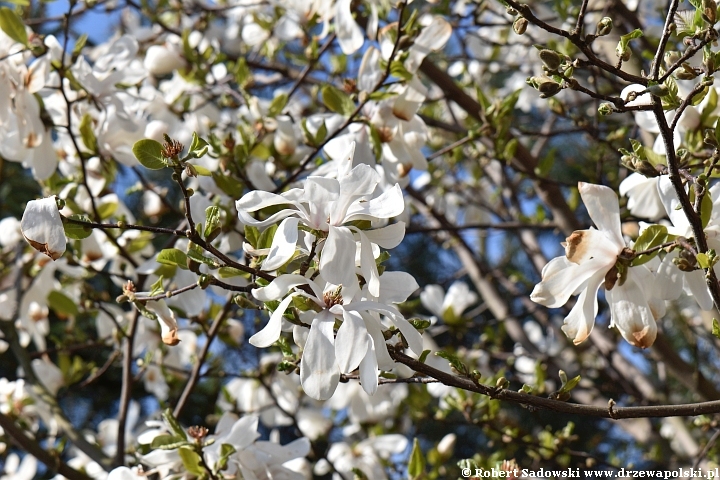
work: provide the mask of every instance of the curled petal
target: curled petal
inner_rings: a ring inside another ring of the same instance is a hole
[[[294,295],[290,295],[283,300],[272,314],[266,326],[260,331],[255,334],[249,339],[249,343],[259,348],[264,348],[268,347],[277,341],[280,336],[282,325],[282,318],[289,305],[292,301]]]
[[[399,215],[404,211],[405,205],[400,185],[396,184],[379,196],[367,202],[357,203],[352,204],[348,210],[345,222],[348,222],[359,219],[383,219],[395,217]]]
[[[340,0],[336,2],[335,19],[336,33],[338,41],[342,50],[345,55],[349,55],[357,51],[364,44],[364,35],[352,16],[351,7],[351,0]]]
[[[290,260],[294,255],[298,238],[298,227],[299,219],[292,217],[283,220],[274,235],[269,254],[263,263],[262,270],[269,271],[275,270]]]

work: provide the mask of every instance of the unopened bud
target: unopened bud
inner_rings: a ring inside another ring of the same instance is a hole
[[[631,57],[632,53],[631,49],[628,47],[620,48],[620,45],[616,50],[616,55],[624,62],[628,61]]]
[[[609,17],[604,17],[596,24],[596,36],[604,36],[610,34],[612,30],[613,26],[613,20]]]
[[[509,15],[513,16],[517,16],[518,15],[518,11],[512,7],[508,5],[507,7],[506,5],[506,13]]]
[[[444,436],[438,444],[437,449],[438,453],[444,458],[450,458],[453,454],[457,438],[455,434],[451,433]]]
[[[674,51],[670,51],[666,52],[664,59],[666,66],[669,67],[673,65],[679,60],[681,56],[679,52],[672,50]]]
[[[192,197],[194,194],[194,189],[190,188],[187,188],[186,191],[188,197]]]
[[[200,275],[198,279],[197,284],[200,288],[204,290],[205,289],[211,284],[211,278],[209,275],[203,274],[204,275]]]
[[[691,80],[697,77],[698,73],[688,63],[684,63],[681,65],[683,70],[679,70],[675,73],[675,77],[681,80]]]
[[[125,303],[129,301],[129,297],[127,295],[123,294],[121,295],[120,295],[116,298],[116,302],[120,304]]]
[[[508,388],[509,384],[509,382],[504,376],[497,379],[496,384],[496,388],[500,389],[504,389]]]
[[[544,49],[539,52],[539,55],[541,60],[549,70],[556,71],[560,66],[562,62],[562,57],[556,52],[548,49]]]
[[[603,116],[611,115],[612,114],[614,110],[612,104],[605,102],[606,103],[601,103],[598,109],[598,113]]]
[[[515,33],[519,35],[523,35],[526,31],[528,26],[528,20],[523,17],[518,17],[513,23],[513,29]]]
[[[540,98],[548,98],[553,96],[560,92],[562,89],[561,85],[551,80],[549,80],[540,84],[537,89],[540,93]]]
[[[197,177],[198,175],[197,171],[193,165],[189,163],[187,164],[186,165],[185,171],[188,177]]]

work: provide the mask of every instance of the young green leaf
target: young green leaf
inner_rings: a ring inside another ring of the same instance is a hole
[[[413,446],[408,466],[408,480],[418,480],[422,477],[425,472],[425,459],[417,438],[413,439]]]
[[[637,252],[641,252],[659,246],[667,240],[667,228],[663,225],[651,225],[646,228],[638,238],[633,248]],[[641,265],[649,261],[658,254],[659,250],[657,250],[649,254],[638,255],[632,262],[632,266],[636,266]]]
[[[135,156],[142,165],[151,170],[158,170],[166,167],[167,165],[162,155],[162,145],[157,141],[150,139],[144,139],[138,141],[134,144],[132,149]]]
[[[25,26],[20,17],[11,9],[7,7],[0,7],[0,29],[12,39],[28,47],[28,38]]]
[[[187,255],[179,249],[172,248],[170,249],[165,249],[160,252],[157,257],[157,262],[164,265],[174,265],[186,270],[188,269],[187,264]]]
[[[77,240],[81,240],[89,237],[92,233],[92,228],[75,223],[72,223],[67,221],[63,221],[63,226],[64,232],[67,237],[71,239]],[[89,223],[90,221],[86,216],[78,215],[79,214],[74,214],[67,218],[71,219]]]

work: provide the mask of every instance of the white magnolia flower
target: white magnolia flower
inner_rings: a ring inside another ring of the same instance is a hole
[[[696,300],[701,308],[707,311],[712,309],[713,301],[706,283],[704,273],[702,269],[687,272],[679,270],[672,262],[678,255],[678,251],[674,251],[665,256],[659,268],[658,272],[662,282],[658,287],[662,293],[664,299],[671,300],[678,298],[682,290],[691,294]],[[669,234],[690,238],[694,237],[691,225],[680,206],[679,200],[669,177],[661,176],[657,184],[657,190],[672,225],[668,229]],[[717,250],[720,249],[720,184],[716,184],[708,190],[713,206],[712,213],[707,225],[704,229],[709,247]]]
[[[262,228],[282,220],[273,238],[272,244],[262,267],[263,271],[277,270],[294,256],[298,243],[301,223],[316,231],[327,233],[320,256],[320,272],[327,281],[357,291],[357,278],[355,272],[356,241],[355,234],[359,237],[361,253],[361,269],[373,296],[379,296],[379,278],[373,252],[373,243],[389,249],[398,245],[404,236],[404,223],[398,223],[379,229],[364,231],[346,224],[359,220],[385,220],[401,214],[405,207],[401,189],[396,185],[375,198],[367,199],[375,190],[381,179],[379,174],[369,165],[361,164],[351,169],[355,146],[352,142],[343,162],[339,163],[337,178],[329,178],[313,176],[307,178],[304,189],[292,189],[280,195],[263,191],[252,191],[236,202],[239,218],[244,224]],[[250,213],[275,205],[290,205],[294,207],[282,210],[263,220],[255,220]]]
[[[636,269],[625,265],[626,273],[619,279],[616,265],[620,255],[626,248],[621,232],[617,195],[609,188],[580,182],[579,189],[581,196],[591,218],[599,230],[593,228],[573,232],[566,240],[565,247],[566,254],[550,261],[542,271],[542,280],[531,293],[531,300],[551,308],[557,308],[565,304],[571,296],[579,294],[578,300],[565,320],[562,329],[577,345],[586,339],[592,330],[597,312],[597,292],[602,284],[606,290],[606,296],[611,312],[611,326],[616,326],[627,341],[635,346],[646,348],[653,344],[657,333],[656,323],[642,287],[641,277]]]
[[[429,285],[425,287],[420,295],[422,305],[438,317],[450,322],[459,320],[462,316],[463,312],[470,306],[477,302],[478,298],[476,294],[470,290],[466,283],[459,281],[455,281],[449,288],[446,295],[441,285]]]
[[[408,444],[407,438],[398,434],[389,434],[363,440],[354,446],[344,442],[334,443],[330,448],[327,455],[328,459],[339,473],[345,478],[353,478],[353,469],[359,469],[369,478],[376,480],[386,480],[387,478],[381,459],[387,459],[392,455],[404,452]],[[339,479],[341,475],[334,475],[333,479]]]
[[[64,252],[66,248],[66,240],[60,214],[57,207],[55,197],[47,197],[45,198],[28,202],[21,221],[21,228],[23,235],[33,248],[45,254],[56,261]]]
[[[353,297],[346,296],[341,288],[331,283],[320,284],[300,275],[281,275],[267,286],[251,291],[254,297],[262,301],[280,300],[291,288],[296,290],[283,299],[264,328],[250,338],[249,342],[260,348],[268,347],[278,340],[282,329],[282,318],[295,296],[307,297],[321,309],[314,313],[310,329],[303,351],[300,367],[301,385],[310,397],[320,400],[326,400],[332,396],[338,384],[341,373],[349,373],[358,368],[363,389],[369,394],[374,394],[378,385],[378,369],[390,369],[394,364],[388,353],[379,317],[380,313],[389,318],[405,337],[411,350],[419,356],[422,352],[422,337],[391,303],[402,303],[418,287],[411,275],[403,272],[385,272],[379,280],[381,295],[376,301],[368,301],[367,287]],[[314,294],[296,288],[302,285],[308,285]],[[340,319],[342,323],[335,336],[334,325]]]

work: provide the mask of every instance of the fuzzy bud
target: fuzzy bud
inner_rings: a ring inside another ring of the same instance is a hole
[[[519,35],[523,35],[526,31],[528,26],[528,20],[523,17],[518,17],[513,23],[513,29],[515,33]]]
[[[599,36],[605,36],[611,33],[613,26],[613,20],[609,17],[604,17],[596,24],[596,34],[599,38]]]
[[[600,105],[598,109],[598,113],[603,116],[611,115],[613,112],[613,106],[609,103],[606,102],[601,104]]]
[[[548,69],[552,71],[556,71],[560,66],[562,62],[562,57],[556,52],[548,49],[544,49],[539,52],[540,59]]]

